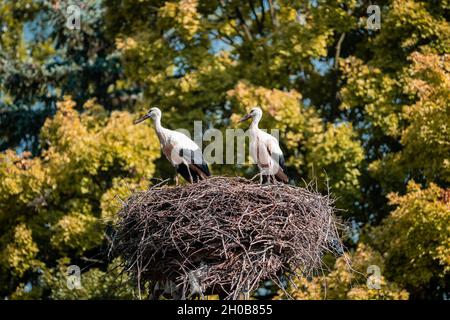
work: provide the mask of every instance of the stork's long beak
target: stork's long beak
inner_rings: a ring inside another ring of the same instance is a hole
[[[244,117],[239,120],[239,123],[243,122],[247,120],[253,116],[249,113],[250,114],[245,115]]]
[[[138,119],[134,121],[134,123],[135,125],[144,121],[149,118],[150,118],[150,115],[149,114],[145,114],[145,115]]]

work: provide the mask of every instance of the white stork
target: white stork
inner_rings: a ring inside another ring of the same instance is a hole
[[[252,122],[250,126],[250,153],[253,159],[257,164],[260,171],[260,179],[262,184],[264,179],[269,182],[271,177],[275,180],[281,181],[287,184],[289,179],[285,173],[284,159],[283,154],[277,139],[273,136],[259,129],[258,124],[262,117],[262,110],[257,107],[251,110],[247,115],[242,118],[239,122],[242,122],[252,117]]]
[[[188,137],[180,132],[179,132],[162,127],[161,122],[162,113],[159,108],[153,107],[146,114],[134,122],[134,124],[140,123],[149,118],[153,119],[156,132],[160,142],[162,152],[175,168],[180,175],[189,182],[197,182],[210,176],[210,172],[208,166],[203,158],[201,151],[197,144]],[[175,179],[178,185],[178,177],[176,174]]]

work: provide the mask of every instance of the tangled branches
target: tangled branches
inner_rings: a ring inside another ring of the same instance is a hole
[[[339,235],[339,225],[334,217],[331,199],[318,193],[285,184],[261,185],[242,178],[213,177],[195,184],[180,186],[156,186],[145,192],[136,193],[129,198],[120,212],[111,252],[122,257],[128,271],[133,273],[140,285],[142,281],[171,280],[180,289],[182,298],[186,298],[188,293],[222,292],[223,296],[229,299],[237,299],[242,292],[251,292],[258,288],[262,280],[271,280],[282,288],[280,276],[300,273],[307,276],[321,266],[323,254],[329,252],[337,254],[343,251]]]

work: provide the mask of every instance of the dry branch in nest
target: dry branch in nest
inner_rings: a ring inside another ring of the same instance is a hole
[[[341,225],[335,219],[332,199],[317,192],[285,184],[262,185],[243,178],[213,177],[198,183],[181,186],[158,185],[146,191],[133,194],[126,202],[119,214],[112,246],[112,254],[123,258],[126,269],[134,275],[140,287],[142,281],[172,281],[180,289],[182,298],[189,297],[189,293],[222,292],[227,299],[237,299],[242,292],[251,292],[257,289],[263,280],[271,280],[281,287],[281,275],[309,275],[321,267],[323,255],[328,252],[335,254],[342,253],[342,245],[339,235]]]

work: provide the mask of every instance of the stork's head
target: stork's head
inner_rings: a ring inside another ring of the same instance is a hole
[[[242,122],[249,119],[250,118],[259,119],[257,120],[261,119],[262,115],[262,111],[261,108],[257,107],[253,107],[250,112],[238,121],[241,122]]]
[[[154,120],[162,118],[161,117],[161,112],[159,108],[153,107],[143,116],[140,118],[134,121],[134,124],[137,124],[142,122],[150,118]]]

